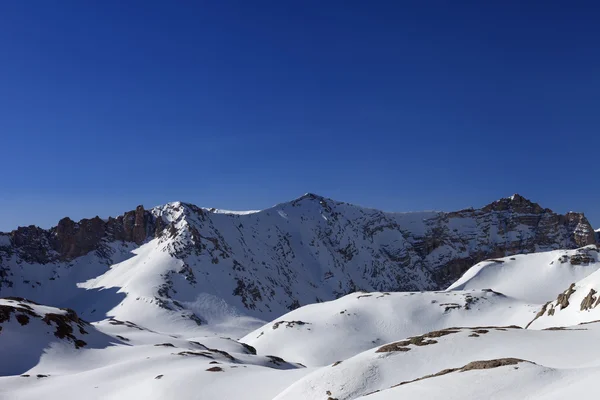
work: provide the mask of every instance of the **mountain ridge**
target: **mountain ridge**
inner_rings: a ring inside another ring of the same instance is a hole
[[[0,231],[0,235],[6,235],[25,228],[50,231],[61,225],[61,221],[65,222],[70,221],[79,224],[86,221],[99,220],[105,222],[127,216],[135,212],[140,208],[145,211],[149,211],[170,205],[181,205],[201,209],[205,211],[218,214],[235,215],[246,215],[269,211],[278,207],[298,202],[304,199],[323,200],[353,206],[361,209],[378,211],[387,214],[409,214],[432,213],[455,213],[480,209],[492,209],[495,205],[503,203],[522,202],[541,209],[547,212],[555,212],[549,208],[543,208],[537,203],[517,193],[507,197],[503,197],[483,206],[478,208],[472,207],[468,207],[453,211],[447,211],[431,209],[404,211],[394,211],[386,210],[375,207],[365,206],[355,203],[351,203],[338,200],[311,192],[307,192],[302,195],[293,199],[281,202],[269,207],[263,209],[243,210],[231,210],[214,207],[199,206],[191,202],[177,200],[157,205],[147,209],[141,204],[134,209],[114,217],[110,216],[103,218],[97,215],[93,217],[87,217],[75,220],[68,216],[62,218],[54,225],[48,228],[43,228],[34,224],[24,225],[20,225],[9,231]],[[585,216],[585,212],[570,211],[564,214],[579,214]],[[594,230],[600,233],[600,228]]]
[[[259,212],[229,212],[176,201],[147,210],[142,206],[115,218],[74,221],[64,217],[53,229],[21,228],[0,237],[0,361],[1,393],[18,398],[69,398],[73,391],[92,398],[195,398],[199,392],[210,398],[287,399],[323,398],[351,400],[366,397],[393,398],[429,384],[439,399],[439,383],[460,382],[462,392],[478,387],[468,398],[487,398],[499,384],[508,389],[518,387],[508,382],[530,382],[532,374],[560,374],[569,383],[576,376],[580,391],[587,388],[597,370],[592,365],[599,324],[588,323],[600,314],[597,235],[582,213],[557,214],[516,194],[477,208],[448,212],[385,213],[310,194]],[[491,386],[466,384],[469,373],[495,382]],[[554,378],[545,378],[533,385],[538,388],[554,383]],[[520,398],[525,391],[517,391],[506,398]],[[565,327],[584,321],[585,326]]]
[[[39,296],[66,290],[52,290],[58,279],[70,288],[84,286],[88,289],[115,288],[121,293],[131,290],[135,297],[172,311],[179,310],[187,317],[200,323],[203,319],[201,312],[190,312],[185,304],[197,304],[197,296],[210,296],[254,317],[272,317],[306,304],[334,299],[355,291],[412,291],[445,289],[473,265],[485,259],[564,248],[576,248],[596,243],[595,233],[583,213],[557,214],[519,195],[498,200],[478,209],[473,208],[450,212],[424,212],[390,213],[337,201],[310,192],[298,198],[254,213],[225,213],[181,202],[173,202],[147,210],[140,206],[117,217],[104,220],[97,217],[76,222],[64,217],[54,228],[21,227],[9,233],[0,234],[0,295],[23,295],[24,290],[37,302]],[[64,295],[57,305],[71,306]],[[152,286],[145,288],[141,278],[151,280]],[[55,298],[45,297],[44,301],[52,302]],[[136,266],[147,264],[152,265],[141,269]]]

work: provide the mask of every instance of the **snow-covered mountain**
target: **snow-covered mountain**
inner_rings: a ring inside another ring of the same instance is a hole
[[[599,338],[599,256],[596,234],[582,214],[558,215],[515,194],[484,207],[453,212],[387,213],[355,206],[310,194],[263,211],[239,212],[200,208],[186,203],[172,203],[149,210],[140,207],[117,218],[72,221],[65,218],[49,231],[29,226],[0,236],[0,312],[0,398],[38,399],[45,398],[133,399],[196,398],[234,400],[443,398],[557,398],[590,392],[600,368],[595,344]]]
[[[236,213],[200,208],[186,203],[173,203],[147,210],[142,207],[106,221],[97,217],[76,223],[67,218],[48,230],[28,226],[0,236],[0,296],[25,296],[39,302],[78,309],[79,314],[90,320],[102,319],[108,311],[115,318],[155,314],[154,307],[160,307],[182,324],[212,322],[226,315],[244,315],[270,319],[302,305],[334,299],[357,290],[374,291],[437,290],[446,288],[474,264],[486,259],[539,251],[575,248],[596,243],[595,233],[582,213],[560,215],[516,195],[492,203],[482,208],[452,212],[388,213],[347,204],[311,194],[259,212]]]
[[[283,399],[441,398],[469,399],[486,398],[560,398],[568,393],[586,393],[593,389],[600,366],[596,343],[600,334],[600,325],[594,312],[587,312],[567,324],[559,316],[572,310],[570,306],[550,317],[538,314],[545,302],[531,302],[539,296],[557,297],[543,282],[556,282],[557,287],[568,285],[570,280],[580,278],[568,299],[576,308],[580,302],[574,295],[587,283],[594,283],[600,266],[597,247],[592,245],[581,249],[505,257],[477,265],[446,291],[393,293],[389,292],[353,293],[336,300],[308,305],[292,311],[256,329],[239,318],[229,332],[247,331],[247,335],[238,341],[215,335],[215,327],[210,323],[194,328],[167,329],[172,315],[162,308],[155,308],[154,320],[162,321],[162,330],[149,328],[134,321],[149,320],[149,316],[130,314],[134,322],[113,317],[88,325],[72,311],[46,307],[18,298],[0,300],[0,363],[6,376],[0,376],[0,398],[70,398],[73,392],[91,399],[127,399],[197,398],[199,392],[209,399]],[[512,290],[506,278],[512,275],[521,284]],[[493,290],[500,287],[512,292],[510,296]]]

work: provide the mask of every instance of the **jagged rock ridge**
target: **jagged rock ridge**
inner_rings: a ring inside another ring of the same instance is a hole
[[[140,245],[149,237],[160,235],[163,226],[147,211],[140,205],[136,209],[116,218],[111,217],[106,221],[97,216],[91,219],[86,219],[76,222],[67,217],[60,220],[57,226],[47,230],[35,226],[21,227],[7,234],[12,246],[4,246],[4,252],[15,251],[22,260],[29,262],[35,262],[45,264],[50,262],[71,260],[84,255],[92,251],[102,251],[106,243],[116,241],[133,242]]]

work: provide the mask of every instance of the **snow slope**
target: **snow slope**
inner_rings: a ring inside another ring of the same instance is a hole
[[[80,349],[87,348],[105,348],[111,343],[112,338],[99,332],[91,325],[80,319],[74,311],[45,306],[19,298],[0,299],[0,375],[13,375],[21,373],[36,365],[40,359],[41,354],[47,349],[53,347],[59,347],[67,349],[71,352],[76,352]]]
[[[85,398],[96,399],[163,399],[167,398],[188,399],[197,399],[199,394],[205,399],[266,399],[274,397],[278,392],[308,372],[305,368],[273,357],[253,355],[253,349],[227,339],[201,337],[194,341],[182,340],[155,335],[155,343],[143,344],[122,344],[101,349],[76,351],[63,347],[52,347],[44,353],[38,365],[24,372],[24,376],[0,377],[0,398],[13,398],[26,399],[53,398],[57,399],[72,398],[74,392]]]
[[[432,398],[441,393],[436,383],[442,378],[422,379],[416,386],[415,391],[410,391],[411,382],[387,393],[393,386],[440,372],[446,369],[460,368],[472,362],[508,358],[516,358],[535,363],[546,369],[532,369],[526,365],[516,364],[520,368],[515,372],[527,374],[519,381],[525,381],[533,375],[547,373],[553,369],[582,369],[585,374],[592,374],[600,365],[600,350],[596,344],[600,330],[599,324],[592,324],[585,327],[559,331],[551,330],[541,331],[512,328],[465,328],[434,332],[424,336],[392,343],[388,346],[379,346],[338,363],[323,367],[302,378],[278,395],[274,400],[293,400],[327,398],[327,396],[341,400],[355,399],[377,391],[382,391],[379,397],[385,399],[397,394],[399,398],[415,398],[407,394],[422,393]],[[479,397],[464,397],[464,399],[489,398],[496,390],[498,384],[503,385],[509,369],[505,367],[490,378],[495,384],[477,379],[482,373],[466,372],[456,372],[445,376],[446,387],[454,387],[447,381],[456,377],[463,386],[468,379],[472,388],[461,387],[458,393],[483,395]],[[583,379],[579,383],[590,391],[590,380]],[[509,397],[507,392],[507,397],[498,396],[506,399],[523,397]],[[574,375],[565,374],[565,380]],[[542,386],[543,380],[535,383]],[[406,392],[408,397],[401,397]]]
[[[553,298],[567,287],[570,283],[578,281],[595,272],[600,266],[596,246],[591,246],[586,248],[574,250],[561,250],[523,255],[519,255],[484,261],[473,266],[459,279],[446,290],[450,291],[471,289],[489,288],[520,300],[531,303],[543,303]],[[585,255],[586,260],[582,260],[581,254]]]
[[[152,330],[129,321],[110,319],[91,325],[79,319],[72,311],[39,305],[22,299],[10,298],[0,300],[0,398],[37,399],[41,397],[59,399],[72,398],[74,392],[86,398],[101,399],[162,399],[166,398],[195,399],[200,392],[207,398],[225,398],[265,399],[274,397],[277,393],[309,371],[301,365],[288,362],[278,357],[266,355],[257,355],[254,348],[231,339],[214,336],[190,337],[191,331],[181,331],[179,335],[172,335]]]
[[[539,306],[529,305],[495,292],[482,290],[470,290],[459,292],[355,293],[333,301],[305,306],[280,317],[244,337],[241,341],[250,344],[261,353],[276,354],[286,359],[298,361],[308,366],[322,366],[342,360],[373,347],[404,337],[455,326],[512,325],[525,326],[535,315]]]
[[[463,372],[455,372],[436,377],[430,378],[378,392],[359,399],[378,400],[415,399],[430,400],[444,399],[451,400],[478,399],[520,399],[561,400],[567,398],[584,398],[594,391],[600,371],[599,367],[573,369],[569,368],[551,368],[527,362],[522,362],[515,365],[505,366],[487,370],[474,370]]]
[[[561,327],[574,325],[587,322],[600,320],[600,297],[598,294],[600,291],[600,271],[597,271],[592,274],[578,281],[574,281],[569,284],[565,284],[562,289],[554,299],[550,299],[547,303],[540,307],[539,312],[536,317],[531,323],[530,329],[539,329],[551,327]],[[585,249],[586,253],[581,253],[590,264],[597,263],[599,253],[597,247],[590,247]]]

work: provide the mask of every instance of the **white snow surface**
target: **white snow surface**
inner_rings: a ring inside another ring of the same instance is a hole
[[[521,399],[560,400],[573,397],[578,398],[588,396],[591,390],[595,387],[600,371],[599,367],[573,369],[567,368],[551,368],[526,362],[513,366],[506,366],[488,370],[479,370],[464,372],[457,372],[404,385],[378,392],[359,399],[379,400],[415,399],[430,400],[444,399],[453,400],[476,399]]]
[[[322,366],[343,360],[368,349],[397,339],[445,328],[459,326],[514,325],[525,326],[535,315],[539,307],[535,305],[529,305],[495,292],[478,290],[452,292],[370,293],[355,293],[334,301],[306,306],[282,316],[249,334],[240,340],[255,347],[261,353],[278,355],[286,359],[294,360],[309,366]]]
[[[553,377],[562,381],[558,386],[571,384],[569,378],[578,374],[561,374],[570,369],[592,374],[598,371],[600,351],[596,343],[600,329],[599,324],[591,324],[583,330],[542,331],[508,328],[458,329],[447,335],[434,338],[434,343],[420,346],[409,344],[406,351],[377,352],[377,347],[345,360],[338,364],[323,367],[302,378],[277,396],[276,400],[318,399],[326,393],[331,393],[330,397],[342,400],[355,399],[380,390],[379,399],[400,398],[420,398],[414,394],[423,392],[429,399],[446,398],[437,383],[441,378],[424,379],[411,391],[412,383],[395,388],[393,386],[439,372],[449,368],[459,368],[473,361],[491,360],[512,357],[534,362],[540,366],[532,375],[545,371],[562,370]],[[506,388],[506,373],[526,373],[520,378],[511,377],[508,381],[527,382],[533,371],[526,365],[518,364],[518,371],[509,366],[498,370],[457,372],[441,380],[447,387],[460,387],[459,391],[450,398],[472,399],[487,398],[513,399],[527,398],[529,385],[517,387],[498,393],[498,386]],[[591,379],[583,379],[573,383],[579,391],[590,390]],[[541,388],[545,380],[531,384]],[[449,381],[455,378],[459,379],[454,386]],[[470,336],[480,330],[479,336]],[[458,397],[461,392],[466,397]]]
[[[594,251],[592,255],[594,262],[577,265],[571,263],[570,258],[580,250],[558,250],[525,255],[518,255],[480,262],[468,270],[462,277],[449,287],[448,291],[482,288],[489,288],[520,300],[531,303],[543,303],[555,297],[565,289],[570,283],[579,281],[598,270],[598,253]]]

